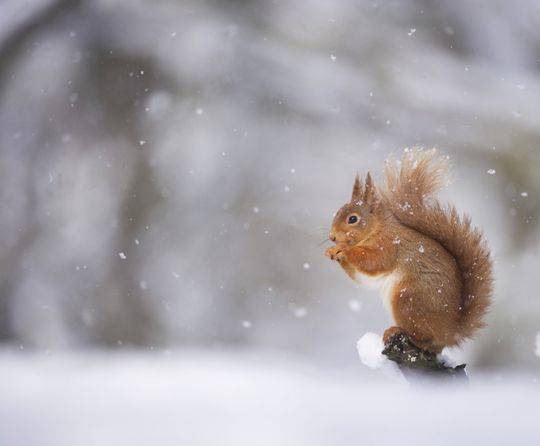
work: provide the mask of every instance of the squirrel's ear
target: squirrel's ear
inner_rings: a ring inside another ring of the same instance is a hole
[[[375,210],[378,204],[378,200],[376,196],[376,192],[374,184],[370,173],[368,172],[365,183],[363,201],[369,206],[371,210]]]
[[[351,202],[353,202],[358,201],[362,199],[362,187],[359,175],[357,173],[354,184],[351,198]]]

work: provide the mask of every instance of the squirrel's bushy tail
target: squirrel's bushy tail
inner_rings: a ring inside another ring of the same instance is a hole
[[[462,275],[462,313],[461,328],[457,342],[472,335],[477,329],[484,326],[483,318],[490,305],[493,281],[490,254],[480,230],[471,226],[470,218],[466,215],[460,216],[453,205],[444,206],[434,198],[434,194],[448,182],[449,172],[448,159],[437,156],[435,149],[426,151],[419,149],[406,150],[401,162],[394,159],[388,160],[385,168],[387,188],[383,193],[385,203],[401,223],[437,241],[455,258]]]

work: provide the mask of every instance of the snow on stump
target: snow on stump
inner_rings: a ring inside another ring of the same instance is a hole
[[[396,363],[405,376],[412,378],[416,376],[426,376],[435,378],[452,379],[468,379],[465,370],[466,364],[462,364],[455,367],[449,365],[437,355],[419,348],[411,342],[410,338],[405,333],[397,333],[389,339],[382,352],[388,359]]]
[[[393,336],[385,346],[380,335],[373,333],[366,333],[357,342],[358,353],[363,364],[372,369],[379,370],[385,375],[401,381],[413,380],[420,377],[431,377],[437,379],[467,379],[465,371],[465,363],[452,368],[442,357],[420,349],[414,345],[406,334],[400,333]]]

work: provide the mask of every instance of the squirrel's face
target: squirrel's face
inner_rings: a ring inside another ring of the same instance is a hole
[[[358,176],[355,179],[351,201],[340,208],[334,218],[329,236],[330,240],[338,244],[355,245],[367,239],[374,230],[376,223],[376,215],[378,208],[378,201],[376,196],[375,189],[369,172],[363,187]]]
[[[344,205],[337,213],[334,218],[329,236],[330,240],[338,244],[356,245],[369,237],[374,228],[375,222],[375,217],[364,204],[363,202],[351,202]]]

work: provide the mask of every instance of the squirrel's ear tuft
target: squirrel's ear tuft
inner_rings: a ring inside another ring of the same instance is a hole
[[[376,196],[376,192],[374,184],[370,173],[368,172],[365,183],[364,193],[363,197],[363,201],[373,210],[378,206],[378,200]]]
[[[362,187],[360,178],[358,174],[357,173],[354,184],[351,198],[351,202],[362,200]]]

